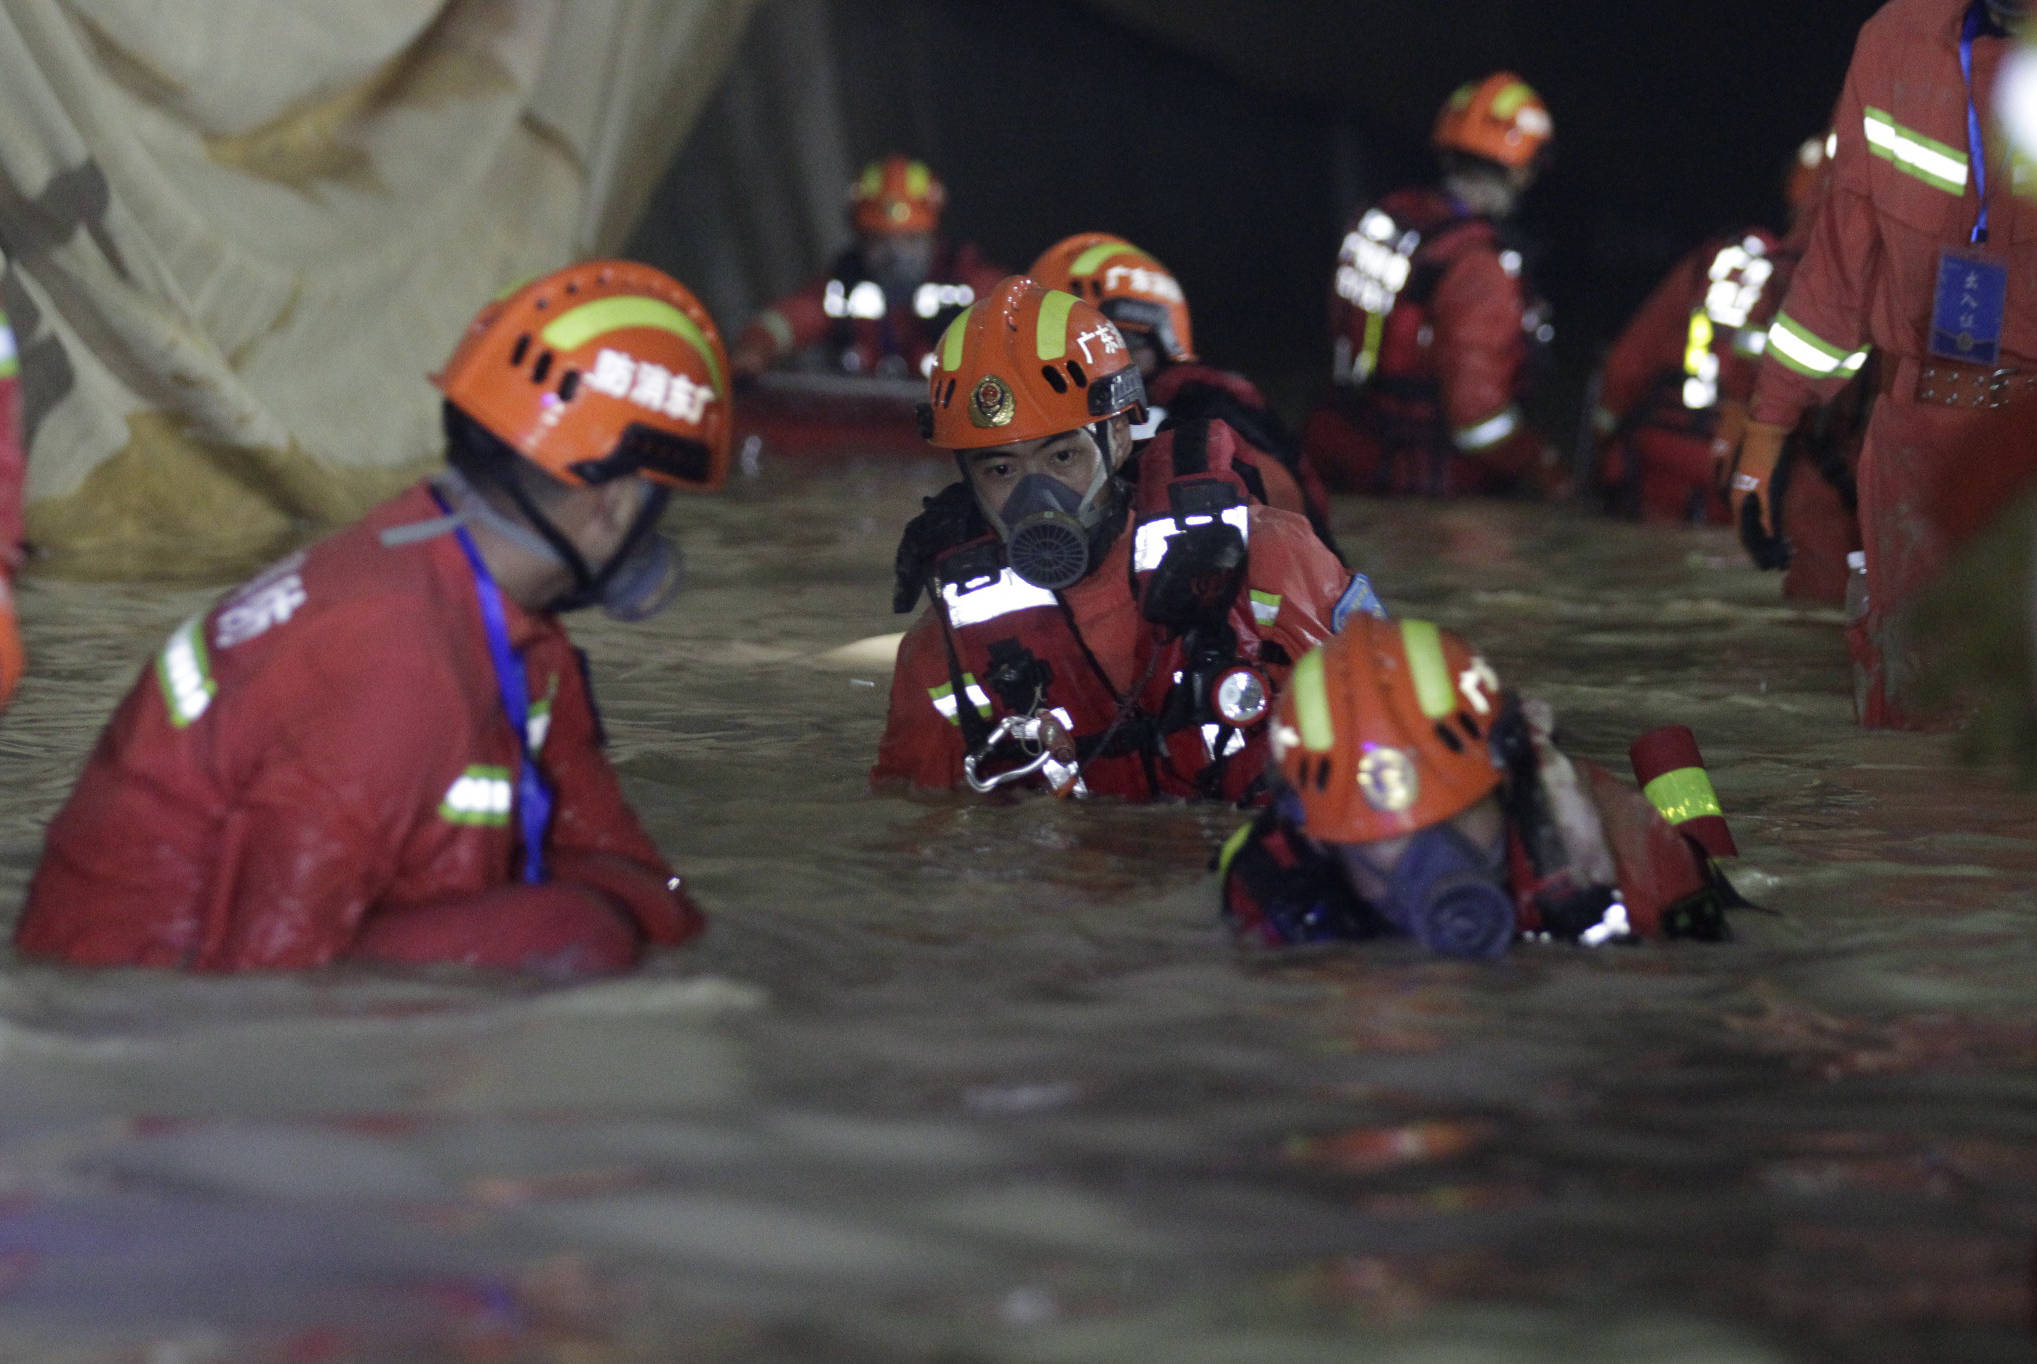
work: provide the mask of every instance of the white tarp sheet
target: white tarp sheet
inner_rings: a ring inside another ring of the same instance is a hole
[[[574,258],[616,250],[717,79],[754,0],[0,0],[0,249],[5,251],[4,301],[24,349],[30,541],[111,571],[173,566],[199,543],[229,555],[355,511],[437,453],[435,402],[422,377],[441,361],[476,306],[509,284]]]

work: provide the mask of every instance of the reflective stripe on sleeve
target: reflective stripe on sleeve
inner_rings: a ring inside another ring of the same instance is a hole
[[[1453,441],[1460,450],[1475,453],[1494,447],[1514,435],[1523,420],[1519,407],[1511,406],[1498,414],[1471,426],[1457,429],[1453,433]]]
[[[1872,154],[1890,162],[1898,169],[1935,188],[1957,195],[1964,195],[1968,174],[1966,155],[1954,148],[1897,123],[1888,112],[1871,106],[1864,110],[1863,131]]]
[[[1848,362],[1849,352],[1843,348],[1831,345],[1784,313],[1778,315],[1768,334],[1769,349],[1775,358],[1792,370],[1811,378],[1826,378],[1839,373]]]
[[[1262,628],[1270,626],[1277,620],[1282,600],[1281,595],[1252,588],[1249,592],[1250,608],[1255,624]]]

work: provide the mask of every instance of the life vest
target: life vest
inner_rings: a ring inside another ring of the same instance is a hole
[[[1441,397],[1431,348],[1434,338],[1433,302],[1444,275],[1465,251],[1482,248],[1494,251],[1511,277],[1521,278],[1522,256],[1502,243],[1499,227],[1490,218],[1462,213],[1442,194],[1397,196],[1365,210],[1342,239],[1333,284],[1333,382],[1394,405],[1433,410]],[[1546,303],[1524,287],[1523,332],[1526,360],[1520,373],[1525,377],[1540,370],[1554,336]]]
[[[1251,495],[1232,463],[1233,437],[1220,423],[1181,428],[1155,439],[1139,452],[1130,534],[1128,601],[1142,613],[1133,688],[1121,695],[1083,641],[1061,596],[1024,582],[1009,568],[995,535],[974,538],[935,557],[929,583],[948,643],[952,714],[972,752],[981,751],[1005,716],[1052,715],[1072,741],[1073,762],[1048,762],[1030,782],[1074,794],[1248,800],[1263,790],[1269,709],[1247,724],[1233,725],[1218,712],[1216,688],[1240,669],[1255,669],[1258,687],[1266,688],[1259,617],[1270,623],[1279,607],[1247,587]],[[1194,623],[1155,624],[1184,585],[1210,593],[1215,605]],[[1276,653],[1264,660],[1285,667],[1290,660]],[[1226,545],[1234,565],[1221,562]]]
[[[973,287],[959,278],[956,248],[944,242],[926,281],[918,286],[904,306],[893,307],[881,285],[867,274],[860,251],[850,250],[838,257],[823,288],[822,308],[830,319],[829,347],[841,369],[854,373],[897,371],[896,377],[920,376],[931,358],[934,344],[952,320],[976,301]]]
[[[1708,263],[1701,291],[1688,317],[1680,366],[1661,375],[1638,417],[1639,424],[1707,439],[1715,432],[1723,381],[1734,366],[1757,366],[1766,347],[1768,318],[1762,302],[1770,297],[1770,284],[1777,271],[1795,264],[1773,236],[1758,228],[1720,244]]]

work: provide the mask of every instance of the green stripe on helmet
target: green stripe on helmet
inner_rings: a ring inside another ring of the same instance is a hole
[[[1400,631],[1418,701],[1425,716],[1431,719],[1439,719],[1454,714],[1458,708],[1457,692],[1442,647],[1438,626],[1425,621],[1405,620],[1400,623]]]
[[[1304,746],[1312,752],[1327,753],[1335,744],[1335,731],[1327,689],[1322,649],[1318,648],[1306,655],[1294,669],[1289,684],[1294,699],[1298,726]]]
[[[1092,246],[1079,255],[1070,267],[1072,275],[1080,276],[1091,272],[1105,260],[1114,255],[1137,250],[1122,240],[1112,240]]]
[[[1043,361],[1057,361],[1067,353],[1067,326],[1070,313],[1078,301],[1074,295],[1051,289],[1041,303],[1036,330],[1036,350],[1038,358]]]
[[[656,329],[676,335],[693,347],[702,357],[718,396],[725,396],[725,382],[720,365],[702,328],[682,310],[660,299],[635,295],[624,295],[597,300],[573,308],[548,323],[540,333],[545,345],[557,351],[572,351],[612,331],[628,329]]]
[[[965,311],[951,322],[940,343],[942,369],[947,372],[959,369],[964,357],[967,325],[974,308]]]

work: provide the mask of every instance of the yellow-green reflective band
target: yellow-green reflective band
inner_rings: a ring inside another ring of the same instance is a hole
[[[173,633],[158,656],[156,666],[158,678],[173,727],[186,728],[206,711],[217,691],[217,684],[210,674],[209,657],[204,640],[202,617],[192,617]]]
[[[1796,372],[1815,379],[1827,378],[1838,372],[1849,358],[1848,352],[1827,343],[1785,313],[1778,315],[1768,334],[1768,350],[1777,360]]]
[[[573,351],[599,336],[621,329],[640,328],[661,330],[677,336],[692,346],[702,357],[718,396],[725,394],[724,378],[712,347],[700,327],[681,310],[665,301],[643,296],[620,296],[597,300],[572,309],[547,324],[540,335],[547,346],[557,351]]]
[[[1071,294],[1059,291],[1049,291],[1041,305],[1036,326],[1036,350],[1038,358],[1043,361],[1060,360],[1066,354],[1068,317],[1078,300]]]
[[[1468,82],[1458,88],[1451,97],[1450,103],[1453,109],[1462,110],[1468,106],[1476,91],[1476,84]]]
[[[1122,241],[1114,240],[1092,246],[1079,255],[1071,266],[1071,274],[1077,276],[1089,273],[1111,256],[1131,250],[1129,244]]]
[[[1966,153],[1897,123],[1888,112],[1869,106],[1863,112],[1863,133],[1872,154],[1895,165],[1897,169],[1948,193],[1964,195],[1969,168]]]
[[[943,336],[941,344],[941,364],[944,371],[959,370],[964,356],[967,324],[974,309],[970,308],[955,318]]]
[[[1536,92],[1524,82],[1516,82],[1504,88],[1494,99],[1492,108],[1494,116],[1501,120],[1510,120],[1525,104],[1538,98]]]
[[[477,827],[501,827],[507,825],[513,804],[513,788],[508,767],[485,765],[471,765],[450,786],[437,812],[446,822]]]
[[[873,196],[880,191],[882,183],[882,165],[878,162],[871,162],[864,168],[859,181],[859,193],[866,197]]]
[[[1328,752],[1334,744],[1335,732],[1327,690],[1322,652],[1320,647],[1305,655],[1291,676],[1290,687],[1295,700],[1297,722],[1304,746],[1312,752]]]
[[[1671,824],[1679,825],[1691,819],[1709,816],[1722,816],[1723,812],[1706,770],[1700,767],[1689,767],[1662,774],[1644,786],[1644,795]]]
[[[1220,876],[1227,875],[1231,862],[1248,841],[1254,826],[1254,821],[1248,821],[1232,833],[1225,841],[1220,851],[1217,868]]]
[[[1425,716],[1435,720],[1454,714],[1458,708],[1456,689],[1443,653],[1438,627],[1426,621],[1406,620],[1399,625],[1418,701]]]
[[[931,182],[931,174],[929,169],[923,162],[914,161],[908,164],[906,172],[906,184],[908,193],[915,197],[924,197],[929,193]]]

